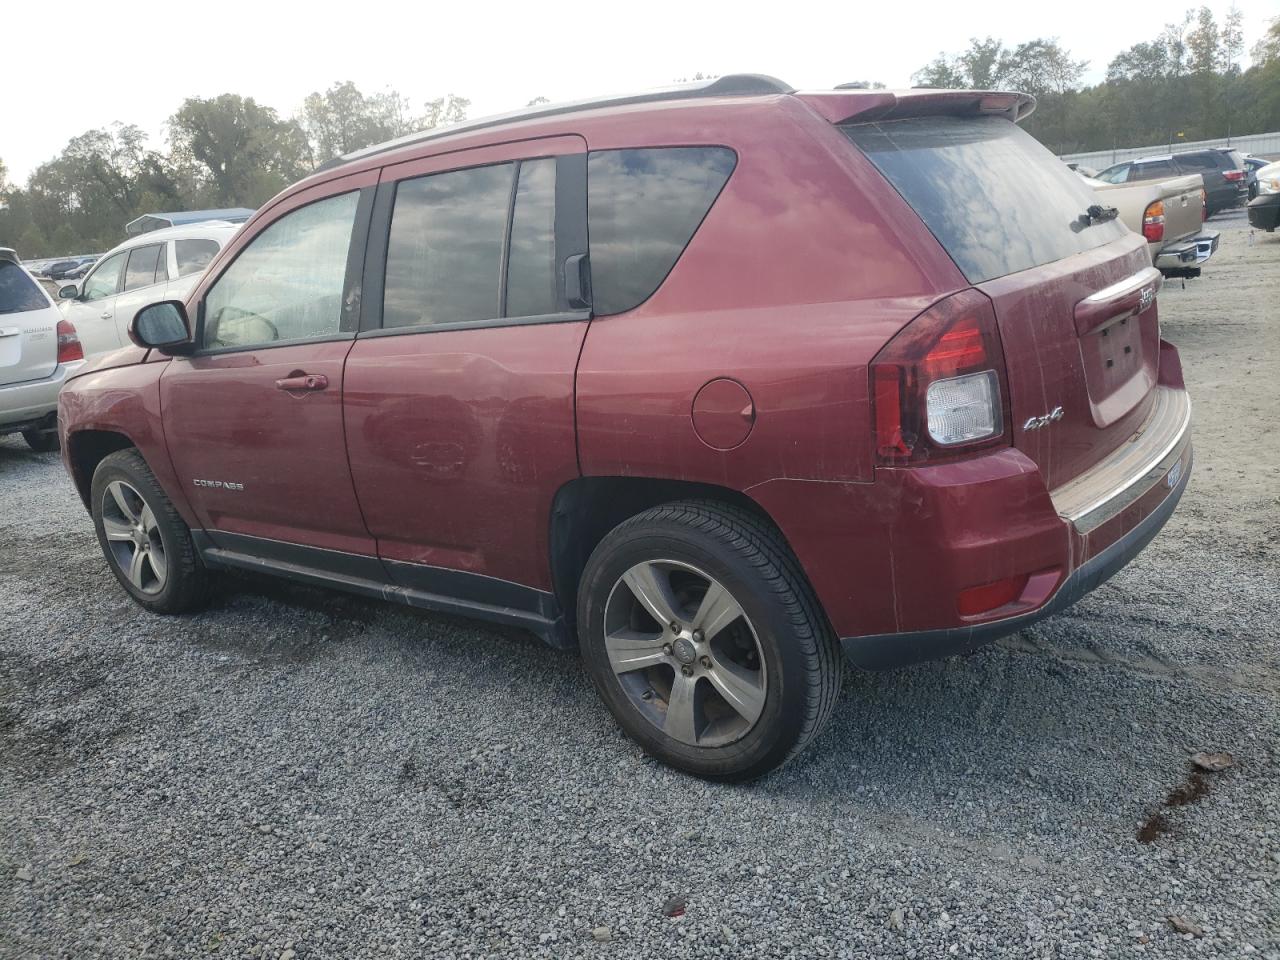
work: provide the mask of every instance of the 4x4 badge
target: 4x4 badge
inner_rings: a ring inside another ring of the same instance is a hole
[[[1054,422],[1062,419],[1064,415],[1064,411],[1062,406],[1057,406],[1051,412],[1038,416],[1034,416],[1027,419],[1023,426],[1024,431],[1028,431],[1040,429],[1049,425]]]

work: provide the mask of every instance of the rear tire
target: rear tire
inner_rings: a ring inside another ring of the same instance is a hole
[[[829,720],[838,696],[842,667],[839,646],[802,572],[776,529],[748,511],[718,503],[688,500],[652,508],[620,524],[603,539],[589,559],[580,585],[578,617],[580,646],[593,683],[619,724],[647,753],[675,767],[709,780],[746,781],[767,773],[803,751]]]
[[[119,582],[135,601],[151,612],[169,614],[188,612],[204,606],[209,595],[209,576],[195,548],[189,529],[160,487],[142,455],[134,448],[113,452],[100,462],[93,475],[90,502],[95,531],[107,562]]]
[[[60,444],[57,428],[48,430],[32,429],[22,431],[22,435],[29,448],[35,452],[44,453],[58,451]]]

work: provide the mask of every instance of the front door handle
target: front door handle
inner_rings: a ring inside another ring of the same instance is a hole
[[[100,318],[105,320],[107,319],[111,319],[113,315],[111,312],[103,312],[100,316]]]
[[[317,375],[295,372],[286,378],[275,380],[276,388],[285,391],[317,391],[326,389],[328,385],[328,378],[324,375]]]

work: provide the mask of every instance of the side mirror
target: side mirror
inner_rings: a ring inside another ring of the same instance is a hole
[[[129,324],[128,333],[132,342],[139,347],[157,349],[166,354],[179,354],[189,352],[192,346],[185,306],[181,301],[170,300],[151,304],[138,311]]]
[[[77,298],[79,294],[79,289],[78,285],[73,283],[62,286],[57,292],[58,299],[69,300]]]

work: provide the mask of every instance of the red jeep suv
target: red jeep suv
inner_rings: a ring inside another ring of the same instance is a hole
[[[1133,558],[1166,522],[1190,477],[1189,405],[1175,348],[1161,340],[1155,298],[1160,282],[1141,237],[1127,232],[1084,183],[1016,124],[1034,105],[1025,94],[960,91],[796,91],[767,76],[735,76],[646,95],[541,108],[406,138],[341,157],[264,205],[217,257],[187,301],[151,304],[133,318],[131,347],[81,372],[60,393],[64,456],[119,583],[148,610],[189,611],[204,599],[212,570],[239,568],[525,627],[559,648],[577,645],[598,691],[622,727],[652,755],[706,778],[750,779],[785,761],[817,736],[837,700],[843,657],[869,669],[968,651],[1069,605]]]

